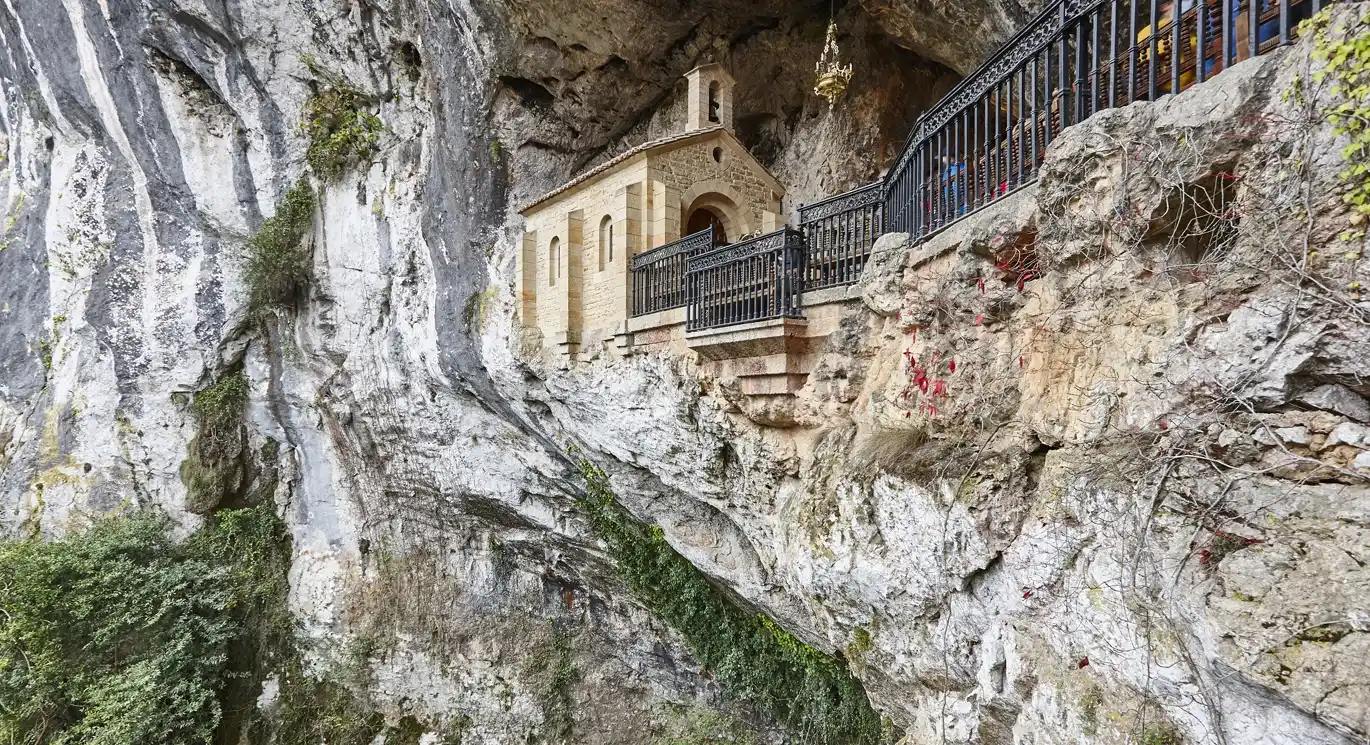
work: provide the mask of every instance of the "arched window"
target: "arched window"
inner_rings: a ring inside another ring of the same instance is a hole
[[[720,122],[719,113],[719,93],[720,87],[718,81],[713,81],[709,83],[708,92],[708,121],[716,123]]]
[[[559,238],[553,237],[550,242],[549,247],[548,286],[555,286],[557,278],[560,272]]]
[[[612,264],[613,258],[613,227],[612,218],[607,215],[600,220],[598,237],[599,243],[599,270],[603,271],[607,262]]]

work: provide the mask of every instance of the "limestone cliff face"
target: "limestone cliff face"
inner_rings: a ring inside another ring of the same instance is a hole
[[[251,479],[273,487],[294,539],[291,600],[324,670],[361,634],[391,641],[369,658],[368,700],[390,717],[412,714],[436,729],[462,719],[468,742],[643,743],[666,703],[730,705],[675,634],[626,592],[574,502],[582,487],[564,453],[573,444],[607,471],[621,500],[730,594],[815,646],[842,655],[896,734],[911,742],[1353,743],[1370,734],[1370,436],[1368,308],[1352,287],[1370,267],[1357,246],[1338,242],[1349,218],[1339,198],[1340,147],[1318,114],[1331,93],[1310,84],[1304,97],[1281,96],[1309,73],[1309,43],[1237,67],[1181,96],[1097,115],[1057,141],[1039,183],[918,246],[887,235],[796,404],[796,428],[761,427],[727,380],[702,379],[688,360],[648,354],[561,365],[529,348],[513,324],[513,209],[582,167],[677,126],[680,74],[708,56],[729,62],[739,80],[739,133],[803,202],[874,178],[919,110],[974,64],[981,49],[903,35],[889,3],[851,4],[839,12],[859,77],[834,114],[805,93],[827,9],[776,2],[239,2],[62,0],[0,7],[6,219],[0,262],[0,480],[6,531],[54,535],[123,504],[157,504],[192,529],[180,470],[196,426],[188,395],[240,365],[250,379],[250,446],[279,445]],[[299,113],[311,91],[339,79],[363,91],[386,127],[376,159],[323,187],[311,234],[311,282],[293,310],[264,325],[246,321],[242,245],[304,169]],[[1026,8],[990,5],[966,11],[1005,34]],[[548,659],[562,655],[579,673],[570,689],[548,689]],[[1347,5],[1338,18],[1354,27],[1366,8]]]
[[[976,3],[952,4],[931,0],[861,0],[862,6],[897,43],[927,58],[945,64],[963,75],[968,74],[997,49],[1044,4],[1030,0],[987,4]]]

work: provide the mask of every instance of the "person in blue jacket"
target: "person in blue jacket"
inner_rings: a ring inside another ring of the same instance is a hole
[[[1270,18],[1260,23],[1256,33],[1257,43],[1260,47],[1279,36],[1279,27],[1278,0],[1258,0],[1257,12],[1263,17],[1269,14]],[[1236,31],[1240,24],[1249,24],[1250,0],[1227,0],[1230,4],[1232,16],[1229,35],[1234,53],[1239,53],[1237,49]],[[1288,14],[1291,33],[1300,22],[1310,17],[1312,3],[1308,0],[1291,0]],[[1247,49],[1239,51],[1244,54]]]
[[[955,210],[956,214],[964,214],[965,206],[959,201],[959,177],[964,167],[963,163],[954,160],[949,156],[942,156],[941,160],[942,166],[942,172],[941,179],[944,204],[946,205],[945,210],[950,211],[952,205],[956,205]]]

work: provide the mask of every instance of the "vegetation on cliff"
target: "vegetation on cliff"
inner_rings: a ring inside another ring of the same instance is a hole
[[[251,636],[263,637],[288,624],[281,598],[288,551],[279,522],[268,507],[222,512],[216,520],[181,543],[171,540],[167,517],[150,511],[98,519],[87,532],[54,541],[29,540],[0,543],[0,741],[17,745],[130,745],[210,742],[225,715],[224,698],[234,672],[233,647]]]
[[[186,506],[189,511],[202,514],[212,511],[225,497],[239,486],[243,477],[242,460],[244,441],[242,421],[248,399],[248,382],[242,370],[224,376],[195,395],[192,406],[198,425],[197,432],[188,447],[188,456],[180,468],[182,480],[187,488]]]
[[[285,304],[310,280],[309,251],[304,239],[311,231],[316,194],[307,177],[302,177],[285,193],[275,211],[248,240],[245,278],[251,311],[259,311]],[[366,99],[359,91],[339,81],[307,98],[302,110],[300,128],[308,140],[306,159],[311,171],[325,185],[356,165],[369,161],[377,152],[379,139],[385,128],[380,119],[365,107]]]
[[[390,727],[344,684],[307,673],[295,645],[295,623],[287,605],[290,544],[271,503],[246,509],[218,511],[209,523],[182,542],[173,541],[167,516],[151,510],[100,518],[87,531],[50,542],[36,539],[0,543],[0,741],[10,745],[193,745],[220,742],[285,745],[368,745],[384,734],[391,745],[415,745],[426,729],[410,716]],[[274,676],[279,684],[274,704],[265,712],[255,706],[267,676]],[[365,659],[347,669],[364,676]],[[437,743],[459,742],[455,729]]]
[[[249,307],[256,312],[288,301],[309,279],[309,254],[303,240],[311,229],[315,202],[314,192],[307,179],[301,178],[285,195],[274,214],[248,239],[248,252],[245,276],[249,297]]]
[[[1343,199],[1352,209],[1351,228],[1340,236],[1345,240],[1364,239],[1367,218],[1370,214],[1370,15],[1361,18],[1356,28],[1338,30],[1337,34],[1331,34],[1332,9],[1327,7],[1301,26],[1300,34],[1312,34],[1314,39],[1313,60],[1325,64],[1313,77],[1315,83],[1330,83],[1335,103],[1331,109],[1323,113],[1336,136],[1346,138],[1341,154],[1347,164],[1339,176],[1347,186]]]
[[[758,735],[739,721],[704,707],[668,706],[665,710],[665,720],[662,727],[663,731],[652,741],[652,745],[759,745],[761,741]]]
[[[605,472],[583,458],[578,467],[587,484],[586,496],[579,501],[595,532],[604,542],[629,590],[659,617],[682,634],[696,658],[709,669],[730,694],[745,701],[789,730],[800,742],[821,745],[861,745],[881,741],[882,725],[863,689],[840,661],[796,639],[768,618],[744,610],[717,590],[694,565],[670,547],[659,527],[640,524],[616,502]]]
[[[379,118],[365,108],[365,99],[359,91],[345,84],[337,83],[311,96],[305,103],[301,127],[309,142],[306,158],[311,168],[318,177],[326,182],[334,179],[354,165],[368,161],[376,152],[380,135],[386,129]]]

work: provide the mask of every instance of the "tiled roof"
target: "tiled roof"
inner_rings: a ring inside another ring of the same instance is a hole
[[[573,179],[532,201],[520,209],[520,213],[525,213],[529,210],[551,199],[639,154],[667,145],[677,143],[725,130],[721,125],[713,127],[677,134],[645,143],[632,148],[585,172]]]

